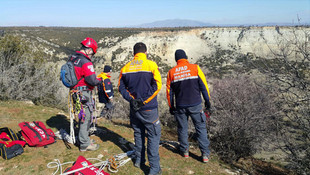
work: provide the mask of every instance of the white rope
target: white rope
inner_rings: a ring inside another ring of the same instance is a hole
[[[62,167],[64,165],[68,164],[72,164],[75,162],[68,162],[61,164],[59,160],[60,159],[54,159],[54,162],[50,162],[47,164],[47,168],[57,168],[57,170],[51,175],[56,175],[56,174],[60,169],[60,172],[63,172]],[[66,174],[62,174],[60,175],[64,175]]]
[[[125,165],[125,164],[131,160],[131,158],[130,156],[134,154],[134,151],[127,151],[129,152],[119,154],[112,157],[116,158],[115,159],[115,161],[120,161],[117,164],[115,171],[114,168],[112,170],[109,159],[102,161],[101,159],[95,158],[87,158],[88,161],[93,160],[98,161],[98,162],[91,165],[86,166],[81,168],[62,173],[63,171],[62,166],[67,164],[71,164],[75,163],[73,162],[60,163],[59,159],[54,159],[54,161],[47,164],[47,168],[57,168],[55,172],[51,175],[56,175],[59,170],[60,172],[60,174],[58,175],[66,175],[74,173],[87,168],[94,167],[99,167],[98,169],[97,175],[100,175],[101,171],[106,167],[110,172],[114,173],[118,172],[118,168]],[[122,159],[128,156],[130,158],[123,160]]]
[[[76,143],[74,129],[74,116],[71,112],[70,115],[70,139],[74,145]]]
[[[70,136],[69,141],[70,139],[69,143],[71,141],[72,144],[75,144],[76,142],[75,138],[74,125],[74,118],[75,118],[73,113],[71,112],[74,110],[73,107],[74,103],[73,105],[72,97],[70,91],[69,92],[69,96],[70,102],[68,108],[69,108],[70,120]]]

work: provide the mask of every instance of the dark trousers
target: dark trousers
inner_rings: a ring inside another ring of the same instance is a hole
[[[130,122],[132,127],[134,131],[135,146],[134,148],[136,156],[136,163],[141,163],[141,164],[145,163],[145,137],[147,137],[147,154],[150,166],[150,174],[154,174],[160,171],[160,165],[159,160],[160,162],[159,151],[159,145],[161,133],[161,127],[158,115],[158,110],[157,108],[155,109],[135,112],[132,108],[130,111]]]
[[[196,132],[198,136],[198,139],[199,147],[203,155],[207,155],[207,157],[210,153],[210,151],[208,147],[210,142],[209,141],[207,136],[206,121],[206,117],[202,109],[202,105],[200,103],[199,105],[190,107],[177,107],[175,117],[177,121],[178,125],[178,140],[180,143],[180,151],[183,152],[187,151],[189,147],[188,138],[188,117],[190,116],[192,120],[195,127]]]

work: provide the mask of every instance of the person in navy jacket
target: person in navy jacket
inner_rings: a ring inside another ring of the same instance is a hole
[[[103,81],[104,82],[100,85],[96,87],[98,87],[98,92],[99,102],[105,104],[105,106],[101,112],[100,115],[100,117],[107,115],[108,120],[109,119],[111,119],[112,115],[108,112],[111,111],[113,108],[113,98],[114,96],[113,87],[110,77],[111,79],[111,75],[112,70],[111,66],[105,64],[103,72],[100,73],[97,77],[102,79]]]
[[[174,68],[170,69],[167,76],[166,91],[167,99],[171,114],[174,115],[176,120],[178,124],[178,140],[180,144],[179,150],[183,157],[188,158],[189,156],[188,129],[188,117],[190,116],[195,126],[196,131],[198,135],[199,148],[200,148],[202,155],[202,159],[203,163],[208,162],[209,158],[210,151],[208,147],[209,145],[209,141],[207,137],[206,121],[206,117],[202,106],[202,102],[201,95],[202,95],[205,101],[205,107],[207,112],[210,111],[211,106],[210,101],[210,95],[206,79],[204,74],[200,68],[197,64],[190,64],[188,60],[187,61],[187,56],[184,50],[180,49],[175,51],[175,60],[177,64]]]

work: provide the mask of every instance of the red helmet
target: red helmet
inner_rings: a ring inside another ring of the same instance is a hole
[[[89,37],[87,37],[80,43],[84,46],[90,48],[92,48],[94,53],[98,52],[97,51],[98,46],[96,41],[93,39]]]

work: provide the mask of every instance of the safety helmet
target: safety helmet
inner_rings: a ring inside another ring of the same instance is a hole
[[[93,39],[89,37],[87,37],[80,43],[84,46],[89,48],[93,48],[92,49],[95,54],[97,51],[98,46],[96,41]]]

